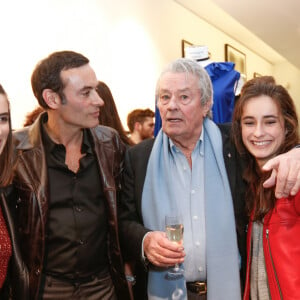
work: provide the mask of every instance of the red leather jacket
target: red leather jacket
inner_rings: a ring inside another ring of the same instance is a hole
[[[271,298],[273,300],[281,299],[288,300],[300,300],[300,192],[294,197],[284,198],[278,199],[273,210],[268,213],[264,218],[263,231],[263,247],[267,274]],[[247,269],[245,291],[243,300],[250,300],[250,281],[251,259],[251,242],[252,222],[250,222],[248,227],[247,246]]]
[[[20,244],[22,257],[29,271],[30,299],[37,299],[40,288],[45,250],[45,239],[48,209],[48,182],[46,161],[42,142],[41,133],[42,119],[47,116],[43,113],[32,126],[14,132],[14,138],[16,150],[16,162],[15,179],[14,183],[19,195],[17,202],[16,215],[16,220],[20,237]],[[97,160],[108,209],[109,240],[108,255],[111,266],[112,277],[114,281],[117,293],[121,295],[120,299],[129,299],[129,295],[120,250],[118,231],[117,212],[117,198],[120,188],[120,175],[123,168],[123,160],[125,148],[116,132],[110,128],[102,126],[98,126],[90,131],[95,145],[94,150]]]

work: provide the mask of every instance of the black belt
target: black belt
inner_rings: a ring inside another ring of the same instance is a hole
[[[194,282],[187,282],[186,285],[187,289],[191,292],[200,295],[205,295],[207,292],[207,286],[206,282],[196,281]]]
[[[45,275],[53,278],[60,281],[66,282],[70,284],[84,284],[92,281],[96,278],[102,278],[106,277],[109,273],[106,269],[103,271],[98,271],[91,275],[83,277],[76,277],[74,276],[73,278],[67,277],[63,276],[65,275],[49,272],[45,272]]]

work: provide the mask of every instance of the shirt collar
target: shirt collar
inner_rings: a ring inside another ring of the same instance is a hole
[[[204,155],[204,142],[203,144],[204,138],[204,128],[202,125],[202,128],[200,136],[197,142],[193,151],[194,153],[195,149],[200,149],[198,150],[201,155]],[[169,142],[169,146],[172,151],[176,151],[177,153],[178,148],[174,143],[171,138],[168,138]]]
[[[41,127],[42,127],[42,137],[45,148],[47,152],[51,153],[56,150],[61,148],[65,149],[64,145],[55,143],[49,136],[45,128],[45,123],[44,121]],[[83,131],[83,139],[81,148],[81,152],[83,153],[92,154],[92,139],[89,138],[88,130],[86,129],[82,129]]]

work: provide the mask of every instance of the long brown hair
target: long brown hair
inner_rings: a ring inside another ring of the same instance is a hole
[[[98,84],[96,89],[98,94],[102,99],[104,102],[104,106],[101,107],[101,109],[99,117],[99,123],[102,125],[108,126],[113,128],[118,131],[119,134],[122,141],[127,145],[134,145],[134,144],[127,136],[120,119],[114,99],[110,89],[109,88],[104,82],[98,80]]]
[[[284,120],[285,138],[276,155],[286,152],[293,148],[299,141],[298,124],[298,119],[294,103],[286,89],[280,85],[277,85],[273,77],[269,76],[261,76],[263,77],[254,78],[245,83],[242,89],[240,97],[236,103],[233,115],[233,129],[232,131],[233,139],[239,153],[245,157],[247,161],[247,166],[243,175],[244,179],[247,181],[249,188],[246,195],[246,204],[249,216],[253,211],[253,219],[262,221],[265,215],[274,207],[276,200],[274,193],[274,188],[266,189],[263,186],[263,182],[269,177],[270,173],[268,172],[262,172],[258,166],[255,159],[248,151],[244,145],[242,140],[241,123],[241,119],[245,103],[251,98],[263,95],[268,96],[274,100]]]
[[[11,124],[10,111],[10,107],[9,110],[9,132],[6,143],[0,156],[0,187],[4,187],[8,185],[12,182],[12,178],[13,174],[12,169],[12,133]],[[7,100],[9,106],[9,102],[7,96],[7,95],[1,84],[0,85],[0,94],[4,95]]]

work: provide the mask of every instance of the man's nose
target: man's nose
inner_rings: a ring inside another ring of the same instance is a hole
[[[93,103],[98,106],[102,106],[104,105],[104,101],[99,95],[96,90],[95,90],[93,94]]]
[[[174,96],[176,95],[172,95],[170,98],[170,102],[169,100],[167,107],[168,105],[168,109],[173,109],[178,107],[178,102],[176,97]]]

